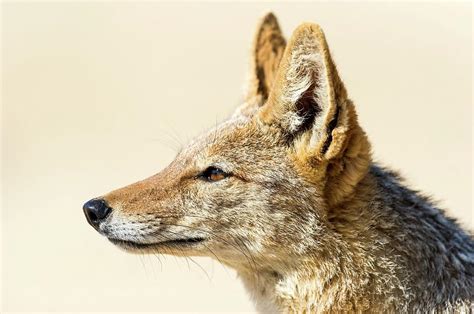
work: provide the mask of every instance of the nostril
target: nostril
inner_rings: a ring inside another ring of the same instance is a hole
[[[97,221],[98,219],[98,218],[94,212],[95,211],[89,211],[88,214],[89,218],[93,221]]]
[[[85,215],[89,223],[96,228],[97,228],[100,222],[104,219],[110,214],[112,210],[103,199],[94,199],[89,201],[84,204],[83,209]]]

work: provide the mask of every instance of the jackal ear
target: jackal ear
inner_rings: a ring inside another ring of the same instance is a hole
[[[337,155],[345,141],[345,135],[349,122],[347,114],[347,96],[346,91],[339,77],[331,57],[324,34],[320,27],[315,24],[305,23],[298,27],[293,34],[287,46],[279,67],[274,84],[267,103],[258,114],[258,118],[265,123],[279,125],[288,137],[298,141],[298,149],[303,149],[308,153],[322,157],[326,155],[329,159],[332,155]]]
[[[279,63],[283,55],[286,44],[286,41],[279,26],[277,19],[273,13],[267,13],[260,21],[257,27],[253,42],[250,61],[250,66],[245,94],[245,103],[237,109],[237,113],[243,114],[249,116],[254,114],[256,110],[266,102],[275,78]]]

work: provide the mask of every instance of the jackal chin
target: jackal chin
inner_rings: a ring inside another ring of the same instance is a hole
[[[152,242],[140,242],[132,240],[126,240],[115,238],[108,238],[108,240],[123,250],[132,253],[153,253],[187,256],[188,255],[202,255],[198,253],[204,249],[207,239],[203,237],[189,237],[187,238],[182,238]]]

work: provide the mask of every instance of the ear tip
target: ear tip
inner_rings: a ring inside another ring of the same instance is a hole
[[[320,25],[315,23],[309,22],[304,22],[297,27],[294,32],[295,36],[297,34],[309,34],[307,33],[319,35],[324,35],[323,29],[322,29]]]
[[[276,16],[273,12],[270,11],[265,14],[262,16],[260,24],[263,26],[269,26],[273,28],[279,28],[278,20]]]
[[[294,31],[292,35],[290,40],[292,43],[291,45],[297,44],[306,38],[306,39],[315,40],[323,44],[323,46],[327,45],[325,35],[320,25],[314,23],[306,22],[299,25]]]
[[[272,11],[267,11],[269,12],[266,12],[263,16],[262,20],[265,21],[277,21],[277,17],[276,16]]]

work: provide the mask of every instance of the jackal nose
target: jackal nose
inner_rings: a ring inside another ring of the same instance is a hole
[[[100,222],[106,218],[110,214],[112,210],[103,199],[93,199],[86,202],[83,206],[83,210],[88,222],[96,229],[99,227]]]

